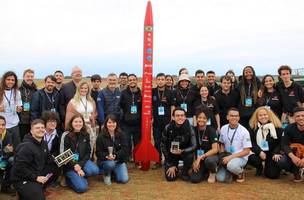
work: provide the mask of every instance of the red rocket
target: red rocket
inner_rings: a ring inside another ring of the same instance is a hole
[[[142,123],[141,130],[141,142],[135,147],[134,152],[134,158],[135,162],[140,162],[142,167],[141,169],[145,171],[149,169],[150,165],[150,161],[160,162],[158,151],[154,147],[151,142],[151,131],[152,109],[152,80],[153,58],[153,23],[152,8],[151,3],[149,0],[147,4],[144,25],[144,37],[143,60],[143,64],[142,87],[142,118],[141,125]]]

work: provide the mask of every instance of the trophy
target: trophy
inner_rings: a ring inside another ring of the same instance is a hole
[[[180,143],[175,141],[172,141],[171,143],[171,147],[170,151],[173,152],[180,150],[179,149],[179,147]]]
[[[109,146],[108,149],[109,156],[112,157],[113,155],[113,147],[111,146]]]
[[[67,150],[55,157],[53,155],[54,159],[54,160],[58,167],[62,167],[61,166],[66,164],[72,160],[73,160],[73,151],[72,153],[71,149],[69,149]]]

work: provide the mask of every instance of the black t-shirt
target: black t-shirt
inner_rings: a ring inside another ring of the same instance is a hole
[[[265,90],[263,95],[259,101],[260,102],[259,105],[262,106],[269,106],[271,109],[277,116],[280,120],[282,113],[282,102],[280,94],[277,90],[274,90],[274,91],[270,93],[266,91]]]
[[[170,122],[171,118],[171,106],[173,106],[173,92],[170,90],[166,88],[164,91],[159,91],[158,88],[153,88],[152,91],[152,98],[153,116],[154,120],[153,125],[160,125],[164,127],[164,126]]]
[[[304,102],[304,95],[303,88],[298,84],[294,82],[287,88],[285,86],[283,82],[279,82],[277,88],[280,94],[282,99],[283,111],[283,112],[288,113],[292,113],[294,107],[300,106],[299,105],[299,104]]]
[[[218,138],[215,129],[210,126],[206,126],[206,129],[204,130],[198,130],[198,127],[194,127],[195,134],[197,142],[197,150],[199,149],[204,150],[204,154],[205,153],[212,149],[212,144],[218,142]]]
[[[219,112],[221,124],[221,126],[227,124],[228,122],[227,117],[227,113],[229,109],[233,107],[236,108],[238,104],[239,100],[239,94],[236,90],[232,90],[227,94],[223,93],[222,90],[218,90],[214,95],[215,98],[219,108]]]
[[[216,114],[219,114],[219,108],[215,99],[213,98],[215,97],[211,97],[206,100],[208,101],[203,101],[200,99],[196,100],[194,104],[195,110],[196,111],[201,108],[206,108],[209,112],[210,117],[211,121],[211,124],[207,124],[210,125],[214,128],[217,129],[217,125],[215,117]]]
[[[196,94],[189,88],[185,89],[181,89],[179,88],[174,91],[174,105],[177,107],[185,108],[183,104],[185,104],[187,109],[186,110],[186,116],[189,117],[193,117],[194,113],[194,103],[196,99]]]
[[[210,96],[214,96],[214,94],[217,90],[221,89],[219,85],[216,83],[214,83],[216,84],[212,86],[208,84],[207,86],[209,93]]]
[[[293,123],[289,125],[284,129],[282,140],[282,148],[286,154],[287,154],[293,151],[291,149],[289,146],[291,143],[298,143],[304,145],[304,131],[300,131],[298,128],[296,123]]]

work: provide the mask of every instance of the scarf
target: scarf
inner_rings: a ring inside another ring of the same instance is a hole
[[[258,146],[262,147],[261,144],[262,140],[265,140],[266,140],[268,134],[270,134],[271,137],[275,139],[277,139],[277,135],[275,127],[272,123],[268,123],[264,125],[261,125],[259,122],[258,124],[258,128],[259,128],[256,135],[256,139]],[[264,139],[263,139],[263,135],[264,135]]]

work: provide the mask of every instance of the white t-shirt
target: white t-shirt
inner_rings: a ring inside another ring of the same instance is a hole
[[[83,115],[85,122],[89,122],[89,118],[94,110],[93,109],[93,103],[92,103],[85,98],[87,97],[81,97],[81,101],[79,102],[77,102],[73,99],[71,100],[73,105],[77,112]],[[88,116],[84,116],[87,115],[84,113],[87,113]]]
[[[246,148],[251,148],[252,146],[249,132],[248,131],[246,128],[239,124],[237,128],[235,129],[231,129],[228,123],[221,128],[219,141],[224,145],[225,149],[225,151],[230,152],[233,154],[238,153],[242,151]],[[249,154],[243,158],[248,159]],[[235,136],[234,134],[235,132]]]
[[[19,118],[17,113],[16,110],[16,106],[22,106],[22,101],[21,97],[20,92],[18,89],[16,95],[16,101],[14,95],[14,90],[5,90],[5,95],[3,96],[3,100],[0,105],[4,105],[4,112],[0,112],[0,115],[6,118],[6,128],[11,128],[17,126],[19,122]]]

